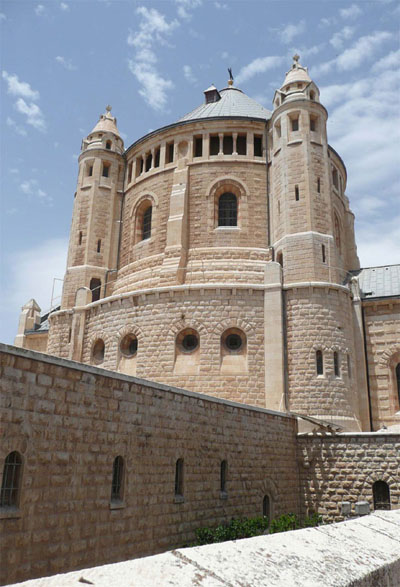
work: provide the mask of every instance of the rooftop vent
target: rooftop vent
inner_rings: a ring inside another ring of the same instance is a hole
[[[218,91],[216,87],[212,84],[209,88],[204,91],[205,97],[205,104],[215,103],[221,99],[221,96]]]

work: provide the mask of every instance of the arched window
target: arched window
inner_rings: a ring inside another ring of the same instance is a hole
[[[263,516],[268,518],[269,522],[271,518],[271,506],[270,499],[269,495],[265,495],[263,499],[263,507],[262,505]]]
[[[180,497],[182,498],[184,494],[184,461],[181,457],[176,461],[175,476],[175,497]]]
[[[98,301],[100,299],[101,287],[101,280],[97,278],[92,278],[90,282],[90,289],[92,292],[92,302]]]
[[[316,353],[316,367],[317,375],[323,375],[323,354],[321,350],[317,350]]]
[[[21,480],[21,476],[22,460],[21,456],[16,450],[7,455],[4,463],[2,483],[0,497],[0,507],[18,507],[19,499]]]
[[[109,150],[111,149],[112,144],[110,140],[106,142],[106,149]]]
[[[334,231],[335,241],[337,249],[341,252],[341,234],[339,218],[335,212],[334,219]]]
[[[124,462],[122,456],[118,456],[114,459],[113,468],[112,480],[111,495],[111,501],[113,502],[122,500],[123,492]]]
[[[143,214],[142,229],[142,240],[150,239],[151,235],[151,231],[152,211],[152,206],[149,206],[145,211]]]
[[[224,460],[221,462],[220,469],[220,491],[223,495],[227,493],[227,462],[228,461]]]
[[[237,199],[235,195],[230,192],[226,192],[221,195],[218,202],[218,226],[237,226]]]
[[[335,377],[340,377],[340,369],[339,354],[336,350],[333,354],[334,368],[334,373]]]
[[[397,390],[399,406],[400,408],[400,363],[398,363],[395,369],[396,380],[397,386]]]
[[[92,349],[92,359],[94,363],[99,364],[103,362],[104,361],[105,351],[105,344],[103,340],[104,339],[98,338],[95,342]]]
[[[373,485],[373,490],[374,510],[391,510],[390,501],[390,492],[389,485],[385,482],[381,480],[377,480]]]

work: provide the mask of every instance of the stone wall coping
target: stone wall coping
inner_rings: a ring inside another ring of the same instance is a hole
[[[276,287],[276,284],[236,283],[230,283],[226,282],[222,283],[208,283],[185,284],[181,285],[154,287],[137,290],[133,290],[129,292],[113,295],[88,304],[84,306],[75,306],[74,309],[80,311],[96,307],[132,297],[144,296],[165,293],[176,293],[184,291],[196,291],[225,290],[229,289],[238,290],[253,290],[264,291]],[[287,290],[299,288],[315,288],[332,289],[349,293],[349,287],[331,282],[312,282],[296,282],[283,285],[283,289]],[[54,318],[55,316],[62,315],[67,312],[71,311],[71,307],[57,311],[52,312],[49,318]]]
[[[294,238],[298,238],[300,236],[313,235],[331,240],[333,241],[334,239],[333,235],[328,234],[319,232],[317,231],[305,231],[301,232],[298,232],[286,235],[277,240],[273,245],[274,248],[278,247],[280,244],[286,240]]]
[[[127,375],[117,372],[67,359],[62,358],[10,345],[4,343],[0,343],[0,353],[8,354],[27,359],[45,362],[54,365],[84,372],[125,382],[132,383],[154,389],[173,393],[212,403],[225,405],[243,410],[261,413],[279,417],[295,421],[297,420],[294,416],[285,413],[231,401],[200,393],[187,390],[148,380]]]
[[[336,440],[343,437],[360,438],[372,438],[376,439],[377,437],[381,438],[389,437],[392,439],[397,436],[400,440],[400,432],[391,432],[388,430],[384,432],[378,431],[373,432],[369,431],[363,432],[342,432],[333,434],[329,432],[308,432],[298,433],[297,436],[299,438],[307,437],[305,438],[328,438]]]

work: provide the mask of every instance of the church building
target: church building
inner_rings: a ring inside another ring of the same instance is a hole
[[[43,317],[34,299],[23,307],[15,345],[157,382],[253,406],[303,416],[304,431],[317,419],[344,431],[375,431],[385,427],[400,428],[400,265],[360,268],[354,233],[354,218],[346,192],[347,170],[340,156],[327,142],[327,111],[321,102],[319,90],[296,54],[280,88],[275,91],[271,112],[246,95],[230,78],[227,87],[219,90],[213,85],[205,90],[202,104],[175,122],[143,136],[126,149],[109,106],[82,144],[61,305]]]

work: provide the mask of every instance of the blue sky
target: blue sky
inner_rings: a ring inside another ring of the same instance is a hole
[[[81,139],[89,133],[108,103],[112,105],[126,147],[145,133],[172,122],[204,101],[202,91],[212,83],[221,88],[226,85],[229,65],[233,69],[235,85],[270,109],[275,88],[280,86],[297,50],[321,91],[321,100],[329,111],[328,140],[343,158],[348,170],[347,194],[356,217],[356,236],[362,266],[400,263],[399,66],[400,60],[399,37],[400,6],[397,1],[351,2],[330,1],[168,0],[162,2],[118,0],[32,1],[15,0],[0,2],[1,45],[1,280],[2,292],[0,341],[13,343],[21,306],[33,296],[44,311],[50,308],[53,278],[63,279]],[[61,281],[56,282],[55,295],[59,294]]]

